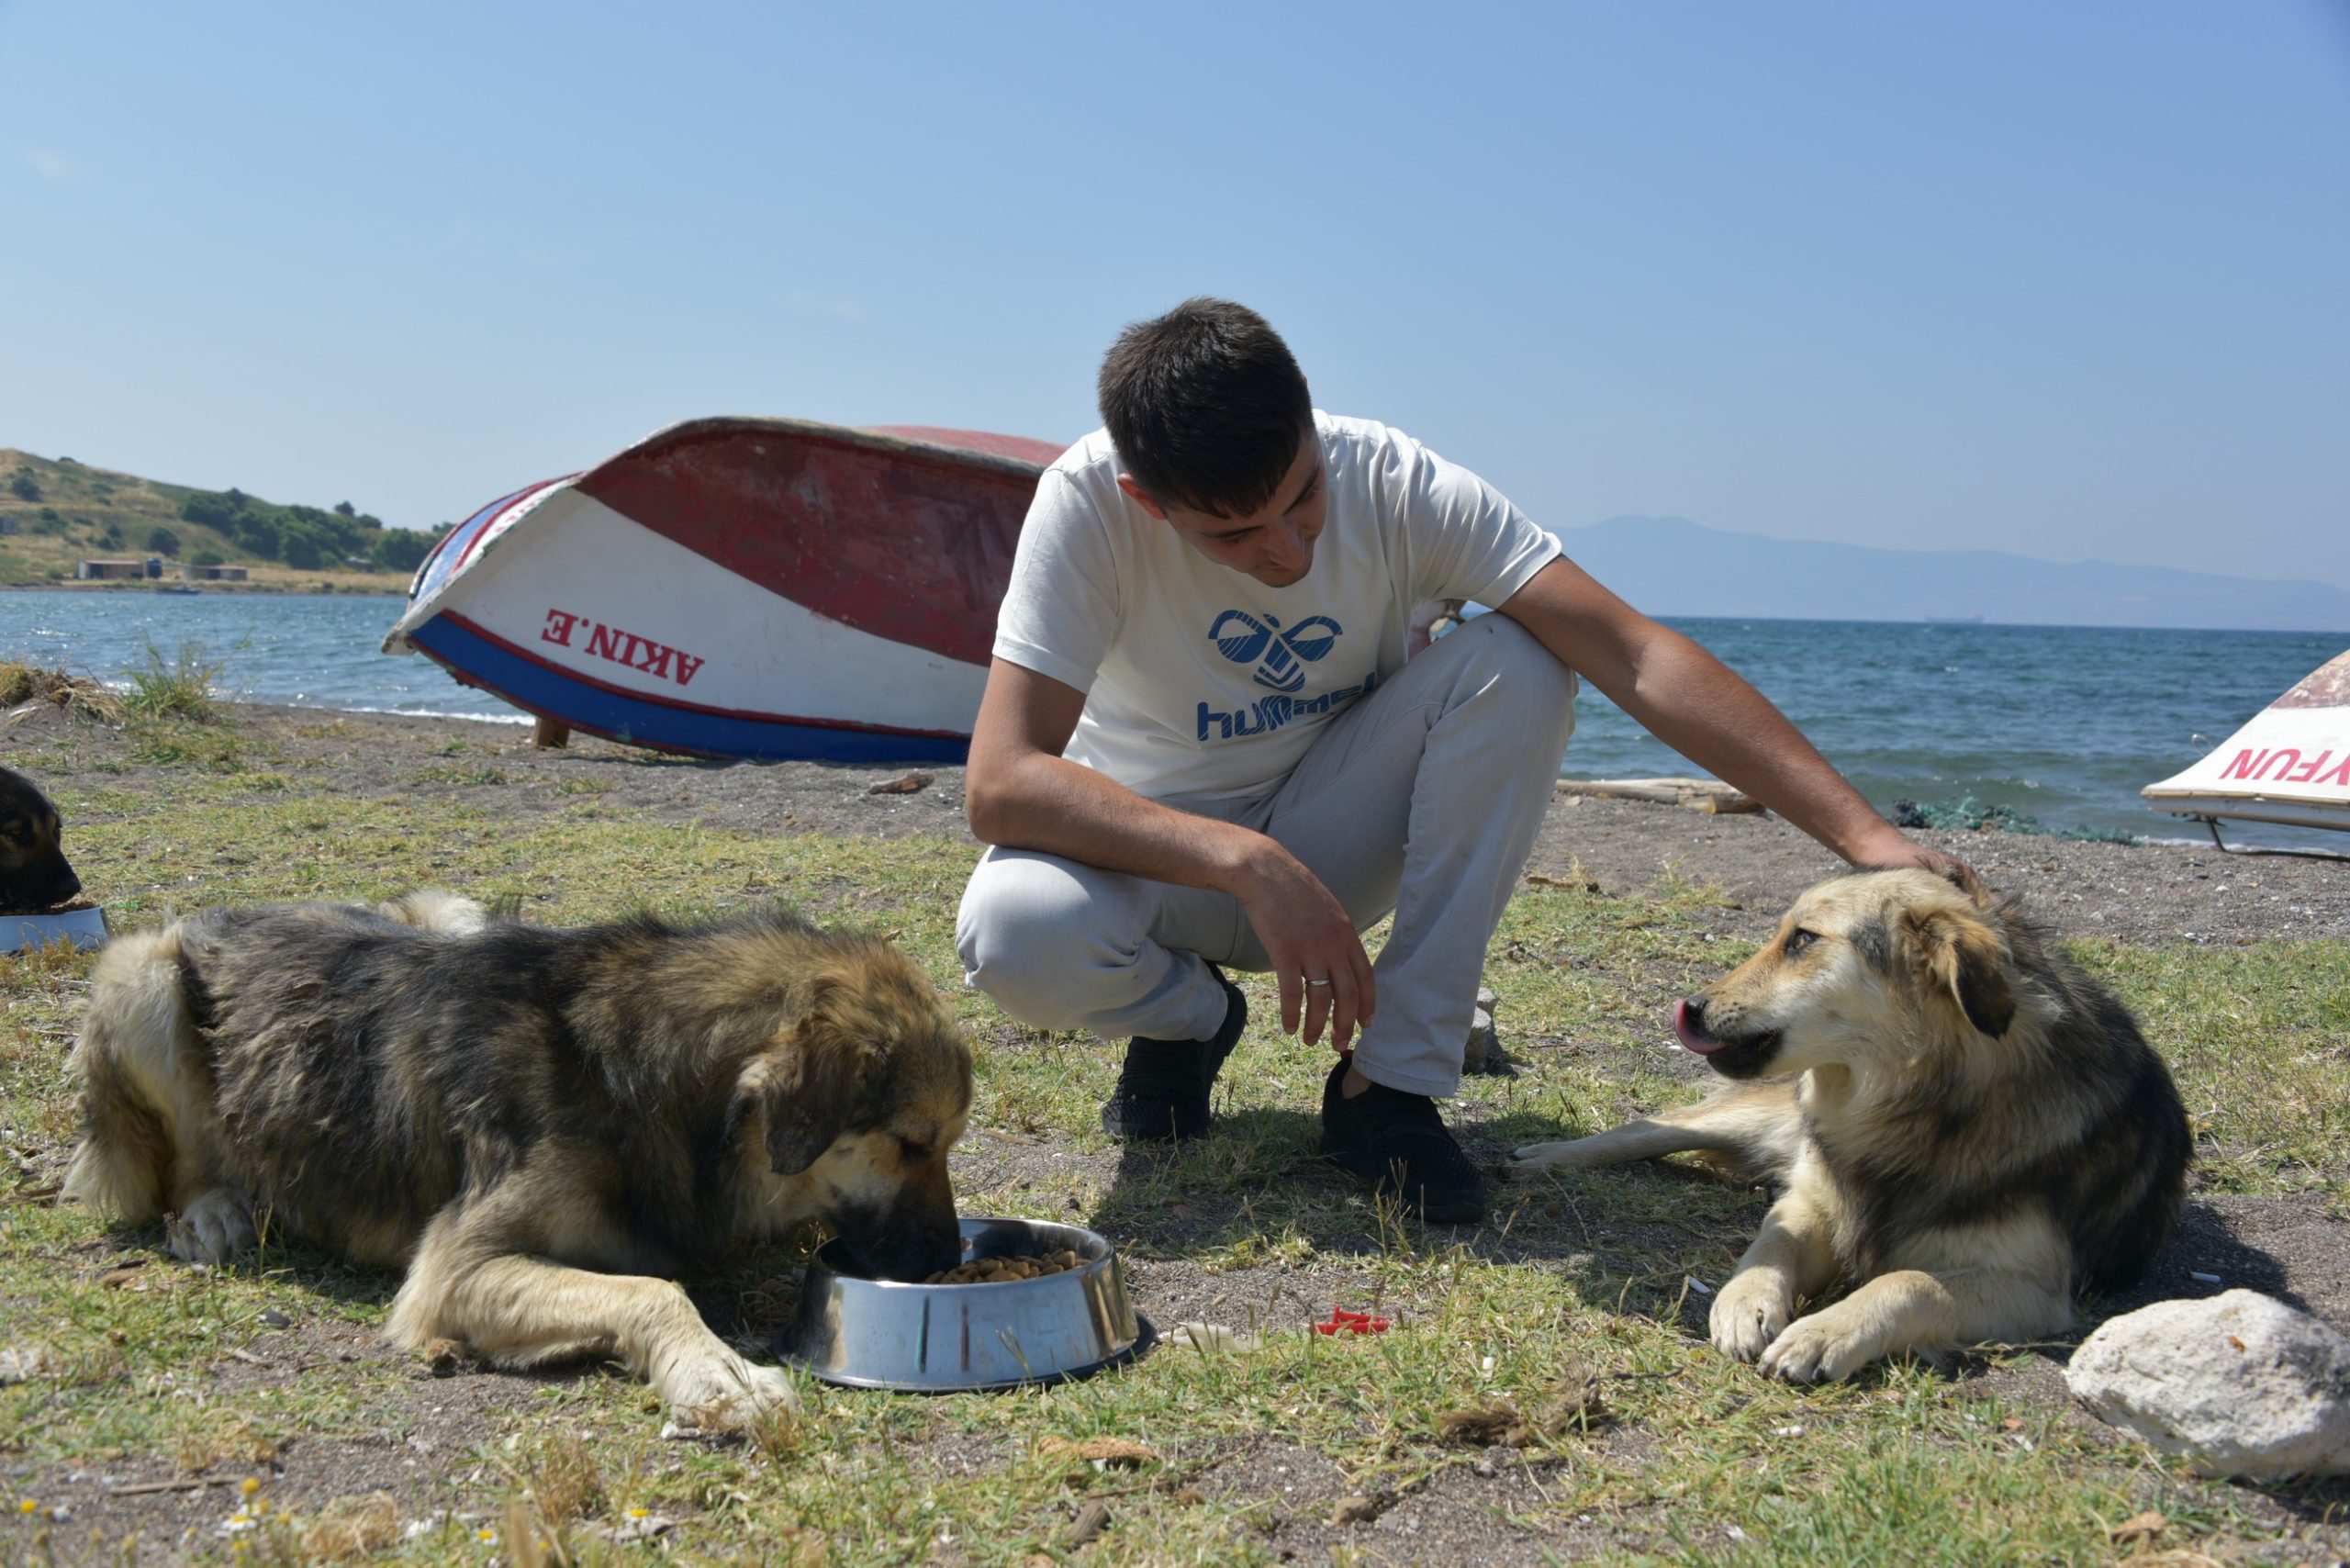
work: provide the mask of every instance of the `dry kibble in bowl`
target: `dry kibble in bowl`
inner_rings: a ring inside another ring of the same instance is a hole
[[[1040,1278],[1080,1268],[1084,1261],[1074,1249],[1065,1249],[1037,1256],[1003,1256],[980,1258],[933,1274],[923,1282],[929,1284],[963,1284],[1010,1282]]]

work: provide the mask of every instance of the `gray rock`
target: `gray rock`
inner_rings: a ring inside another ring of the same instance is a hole
[[[1475,1004],[1476,1008],[1485,1014],[1489,1024],[1493,1015],[1497,1012],[1499,1000],[1496,992],[1488,987],[1481,987],[1476,996]]]
[[[1482,1005],[1475,1011],[1464,1048],[1463,1068],[1465,1072],[1513,1077],[1516,1069],[1500,1045],[1494,1022],[1490,1011]]]
[[[2068,1387],[2095,1415],[2165,1451],[2184,1455],[2201,1474],[2261,1479],[2350,1473],[2350,1341],[2322,1322],[2258,1293],[2237,1288],[2210,1298],[2163,1302],[2108,1321],[2081,1344],[2065,1370]]]

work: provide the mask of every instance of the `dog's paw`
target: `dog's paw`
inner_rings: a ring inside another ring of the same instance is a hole
[[[216,1188],[201,1193],[178,1213],[164,1215],[164,1250],[185,1261],[219,1264],[252,1248],[257,1241],[250,1204],[243,1195],[226,1188]]]
[[[1522,1179],[1550,1170],[1582,1169],[1603,1161],[1589,1161],[1582,1157],[1581,1147],[1589,1140],[1577,1139],[1542,1142],[1520,1147],[1513,1150],[1509,1160],[1500,1167],[1500,1174],[1505,1179]]]
[[[1760,1358],[1759,1370],[1768,1375],[1793,1383],[1841,1381],[1873,1360],[1872,1347],[1832,1308],[1796,1320],[1776,1338]]]
[[[1735,1276],[1722,1287],[1709,1312],[1709,1335],[1715,1347],[1736,1361],[1753,1362],[1779,1339],[1790,1318],[1792,1305],[1784,1291],[1771,1282],[1752,1274]]]
[[[669,1392],[672,1422],[679,1430],[710,1433],[738,1430],[776,1411],[798,1412],[800,1400],[789,1374],[778,1368],[760,1366],[731,1355],[723,1360],[713,1358],[680,1376]]]

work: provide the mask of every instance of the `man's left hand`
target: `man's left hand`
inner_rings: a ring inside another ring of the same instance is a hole
[[[1856,868],[1885,869],[1915,867],[1935,873],[1973,892],[1983,886],[1974,868],[1962,859],[1909,838],[1887,823],[1882,834],[1874,835],[1848,857]]]

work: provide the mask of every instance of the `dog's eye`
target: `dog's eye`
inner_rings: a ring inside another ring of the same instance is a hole
[[[927,1145],[909,1139],[901,1138],[901,1158],[905,1163],[917,1164],[928,1159],[931,1151]]]
[[[1791,958],[1796,957],[1818,939],[1818,934],[1805,929],[1798,929],[1790,934],[1784,945],[1784,953]]]

